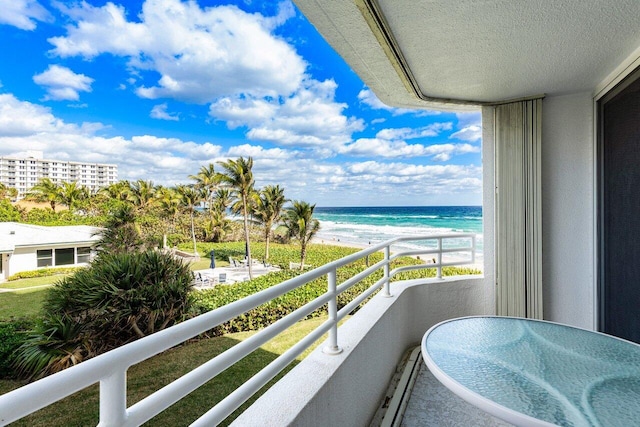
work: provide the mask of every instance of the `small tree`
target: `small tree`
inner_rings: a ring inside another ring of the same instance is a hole
[[[100,239],[97,244],[99,254],[105,253],[109,254],[124,253],[142,250],[144,245],[138,229],[135,223],[135,215],[134,208],[130,205],[120,205],[108,219],[104,229],[99,232]]]
[[[300,269],[303,270],[306,257],[307,245],[320,229],[320,224],[318,220],[312,217],[315,206],[303,201],[292,201],[292,205],[285,210],[285,214],[283,218],[285,227],[287,228],[289,236],[299,241],[301,246],[300,259]]]
[[[273,225],[277,223],[280,219],[286,199],[284,195],[284,189],[277,185],[270,185],[265,187],[258,193],[253,193],[253,201],[252,208],[254,217],[264,226],[265,250],[265,260],[269,260],[269,246]]]
[[[32,187],[25,197],[26,200],[32,200],[38,202],[48,202],[53,212],[56,212],[56,203],[60,201],[60,186],[48,178],[42,178],[36,185]]]

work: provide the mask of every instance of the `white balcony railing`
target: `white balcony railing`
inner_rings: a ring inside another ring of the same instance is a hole
[[[380,288],[383,296],[391,296],[390,283],[395,274],[412,270],[436,268],[438,278],[442,278],[442,266],[475,264],[476,238],[475,234],[451,234],[444,235],[406,237],[389,240],[315,269],[260,292],[103,354],[82,363],[0,396],[0,425],[10,423],[96,383],[100,382],[100,426],[132,426],[144,423],[210,380],[312,312],[327,304],[329,319],[301,340],[195,421],[192,425],[203,426],[215,425],[222,421],[324,334],[330,334],[323,352],[337,355],[340,351],[337,323]],[[131,406],[126,406],[126,373],[128,368],[288,292],[323,276],[327,277],[328,288],[327,292],[257,333]],[[385,252],[383,259],[340,284],[336,283],[336,270],[379,251]],[[379,270],[383,272],[381,278],[341,309],[337,310],[337,296]],[[401,256],[431,255],[434,262],[391,269],[391,262]],[[393,245],[410,241],[431,241],[433,248],[392,251]],[[442,258],[447,254],[467,254],[469,256],[448,261]]]

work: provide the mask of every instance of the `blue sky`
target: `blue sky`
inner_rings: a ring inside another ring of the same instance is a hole
[[[118,164],[120,179],[150,179],[165,186],[184,182],[204,164],[241,156],[253,156],[257,185],[283,184],[288,198],[305,200],[321,206],[440,205],[481,205],[480,113],[457,113],[398,109],[384,106],[290,2],[241,1],[234,3],[198,0],[184,3],[178,0],[56,2],[44,0],[0,0],[0,155],[22,155],[27,150],[42,150],[46,158]]]

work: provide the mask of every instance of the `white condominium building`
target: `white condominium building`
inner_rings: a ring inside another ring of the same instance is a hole
[[[0,183],[18,190],[18,199],[23,198],[26,193],[43,178],[50,178],[54,183],[69,182],[76,182],[80,185],[88,187],[92,193],[101,188],[117,182],[117,165],[112,164],[89,163],[44,159],[42,151],[28,151],[26,157],[18,157],[0,156]]]

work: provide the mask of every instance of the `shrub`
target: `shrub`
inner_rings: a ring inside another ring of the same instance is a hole
[[[66,274],[74,272],[83,267],[60,267],[58,268],[46,268],[35,270],[25,271],[14,274],[7,278],[8,281],[12,281],[22,279],[38,277],[45,277],[57,275]]]
[[[34,321],[30,319],[16,319],[18,320],[0,321],[0,378],[12,378],[16,375],[12,367],[15,360],[15,351],[24,343],[28,331],[34,327]]]
[[[190,300],[188,294],[192,287],[193,276],[187,265],[169,255],[153,251],[113,254],[103,254],[88,267],[64,278],[49,290],[43,308],[43,317],[33,333],[19,349],[17,367],[22,374],[33,377],[41,376],[58,371],[88,358],[172,325],[182,320],[189,314]]]

